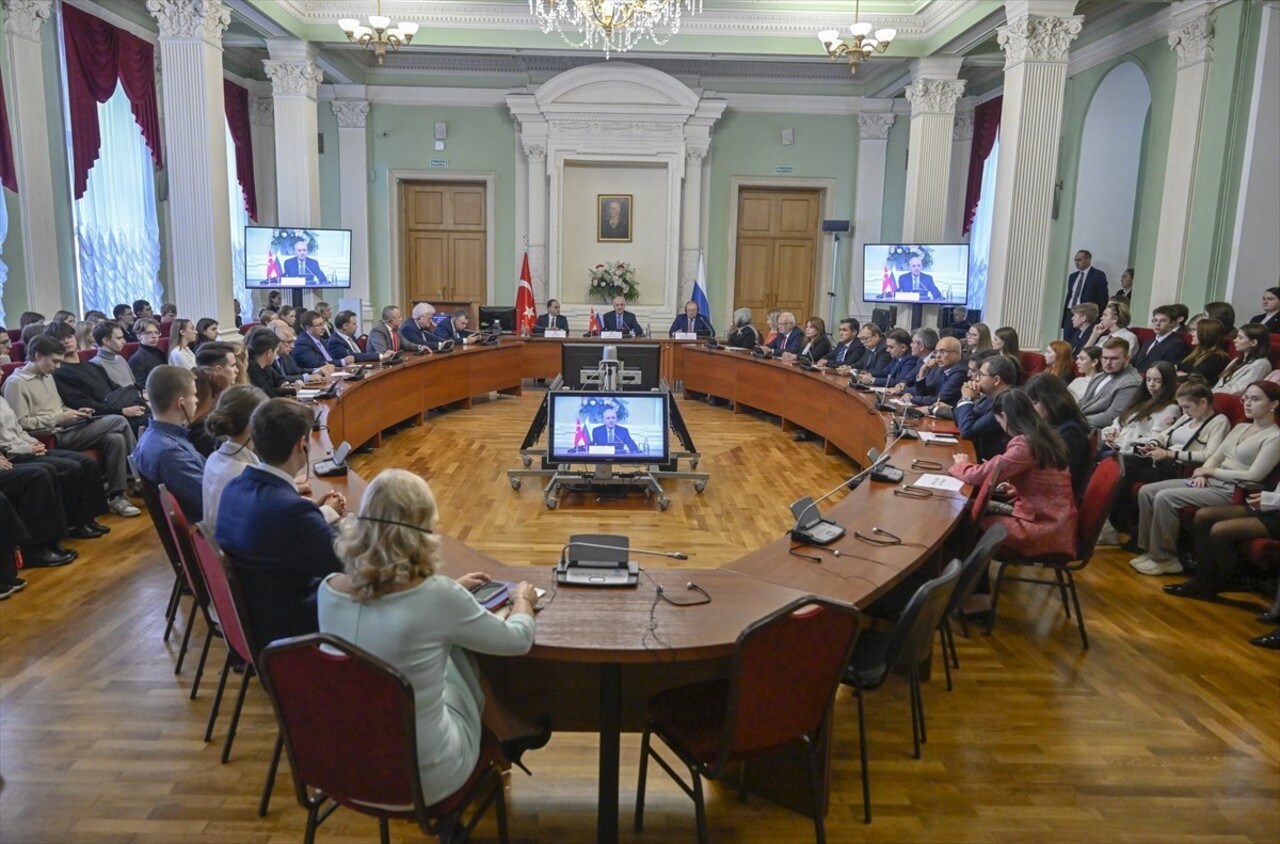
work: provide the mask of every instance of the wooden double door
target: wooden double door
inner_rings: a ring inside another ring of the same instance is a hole
[[[820,225],[821,195],[820,190],[752,188],[741,188],[738,198],[738,208],[734,308],[746,307],[752,310],[754,324],[767,332],[765,318],[768,311],[775,308],[794,313],[799,326],[813,313]]]
[[[432,182],[404,182],[403,187],[403,233],[406,298],[408,302],[419,301],[469,303],[485,303],[487,268],[486,189],[484,183]]]

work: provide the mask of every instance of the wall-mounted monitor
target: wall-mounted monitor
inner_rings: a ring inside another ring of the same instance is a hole
[[[352,235],[349,229],[323,229],[311,227],[273,227],[245,226],[245,273],[246,287],[251,289],[274,288],[349,288],[351,284],[351,253]]]
[[[865,244],[864,252],[863,301],[868,303],[925,304],[965,304],[968,298],[969,244],[917,244],[893,243],[889,244]]]
[[[662,464],[670,461],[668,437],[668,395],[662,393],[563,391],[551,393],[549,404],[549,461],[558,463]]]

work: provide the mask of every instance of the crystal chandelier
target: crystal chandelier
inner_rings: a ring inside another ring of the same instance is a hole
[[[884,53],[897,34],[895,29],[889,28],[876,29],[872,36],[873,24],[860,20],[860,0],[856,0],[854,22],[849,28],[851,39],[847,44],[841,40],[839,31],[834,29],[819,32],[818,36],[831,60],[836,60],[843,56],[848,60],[851,74],[855,74],[859,63],[868,58],[874,53]]]
[[[378,65],[382,65],[388,46],[393,50],[398,50],[401,46],[409,44],[420,26],[416,23],[402,22],[395,28],[390,27],[391,19],[381,14],[381,0],[377,0],[376,13],[370,16],[368,26],[363,25],[356,19],[341,19],[338,24],[352,43],[357,43],[366,48],[372,44]]]
[[[647,37],[656,45],[666,44],[679,30],[683,6],[693,15],[701,11],[702,0],[530,0],[530,10],[543,33],[558,31],[570,46],[591,48],[602,47],[607,60],[612,52],[625,52]]]

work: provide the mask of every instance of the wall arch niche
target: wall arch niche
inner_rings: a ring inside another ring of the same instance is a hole
[[[681,287],[696,261],[702,211],[701,168],[710,144],[711,128],[724,111],[726,101],[695,92],[675,78],[653,69],[614,60],[575,68],[550,79],[533,93],[508,95],[507,103],[516,123],[529,174],[529,247],[535,289],[560,300],[574,327],[583,325],[590,307],[600,311],[603,303],[587,298],[588,269],[603,261],[628,261],[635,266],[641,292],[639,300],[627,306],[642,322],[664,326],[682,302]],[[598,195],[632,196],[630,242],[597,241]],[[545,243],[539,243],[539,232],[545,232]]]
[[[1144,71],[1134,62],[1124,62],[1113,68],[1103,79],[1094,93],[1084,121],[1071,241],[1072,249],[1087,249],[1093,253],[1093,264],[1106,272],[1112,290],[1117,289],[1122,270],[1130,266],[1139,174],[1145,129],[1151,102],[1150,90]]]

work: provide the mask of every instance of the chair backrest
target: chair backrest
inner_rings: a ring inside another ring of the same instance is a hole
[[[166,335],[160,337],[157,343],[157,348],[167,356],[169,349],[169,337]]]
[[[975,545],[961,565],[960,574],[947,609],[947,616],[955,611],[972,595],[981,579],[982,574],[986,573],[995,554],[1007,537],[1007,530],[1002,524],[993,524]]]
[[[248,323],[243,323],[239,330],[241,335],[247,335],[251,331],[259,325],[255,322],[246,322]]]
[[[86,363],[96,356],[97,352],[97,348],[90,348],[88,349],[79,349],[77,352],[77,357],[81,363]]]
[[[226,557],[202,522],[191,531],[192,546],[199,569],[206,585],[211,603],[215,610],[226,641],[235,652],[248,663],[256,666],[257,656],[251,644],[252,638],[244,602],[240,594],[233,570]]]
[[[123,345],[121,352],[121,356],[127,360],[131,358],[134,353],[136,352],[140,345],[138,342],[130,342]]]
[[[896,624],[885,653],[885,664],[890,671],[900,665],[919,663],[929,655],[934,635],[947,609],[959,579],[961,564],[958,559],[953,559],[946,567],[940,576],[921,585],[909,602]]]
[[[362,334],[357,339],[357,343],[362,353],[367,351],[368,338],[368,334]]]
[[[781,746],[801,736],[812,735],[822,726],[844,670],[849,663],[860,626],[860,616],[851,606],[811,596],[793,602],[748,626],[738,637],[730,667],[731,687],[719,768],[732,756]]]
[[[987,504],[990,500],[995,488],[999,483],[1000,471],[998,467],[985,479],[971,503],[970,514],[970,522],[976,526],[981,520]]]
[[[1021,369],[1020,381],[1023,382],[1031,376],[1047,369],[1047,363],[1042,353],[1030,351],[1020,351],[1019,356],[1020,357]]]
[[[25,362],[25,343],[21,339],[11,341],[10,348],[10,357],[12,362]]]
[[[1230,426],[1233,427],[1244,420],[1244,409],[1240,397],[1231,394],[1214,392],[1213,397],[1213,407],[1216,412],[1224,414],[1227,418]]]
[[[176,549],[183,575],[198,605],[207,609],[210,602],[208,590],[197,563],[191,539],[191,527],[176,498],[163,483],[158,488],[158,497],[165,521]]]
[[[1113,455],[1098,463],[1093,472],[1077,514],[1077,559],[1087,563],[1091,557],[1105,522],[1110,514],[1119,489],[1122,473],[1120,461]]]
[[[152,481],[143,476],[139,475],[139,484],[146,509],[167,557],[176,576],[183,577],[183,569],[178,550],[168,524],[165,519],[158,488]]]
[[[289,757],[299,803],[307,807],[308,788],[319,789],[339,803],[367,813],[370,803],[393,808],[400,813],[423,809],[417,751],[414,695],[411,684],[398,670],[346,641],[328,634],[311,634],[275,642],[263,650],[259,664],[260,676],[272,702]]]
[[[1139,348],[1144,347],[1152,341],[1156,337],[1156,333],[1153,328],[1129,325],[1129,329],[1135,336],[1138,342]],[[1138,352],[1138,348],[1131,351],[1131,357]]]

